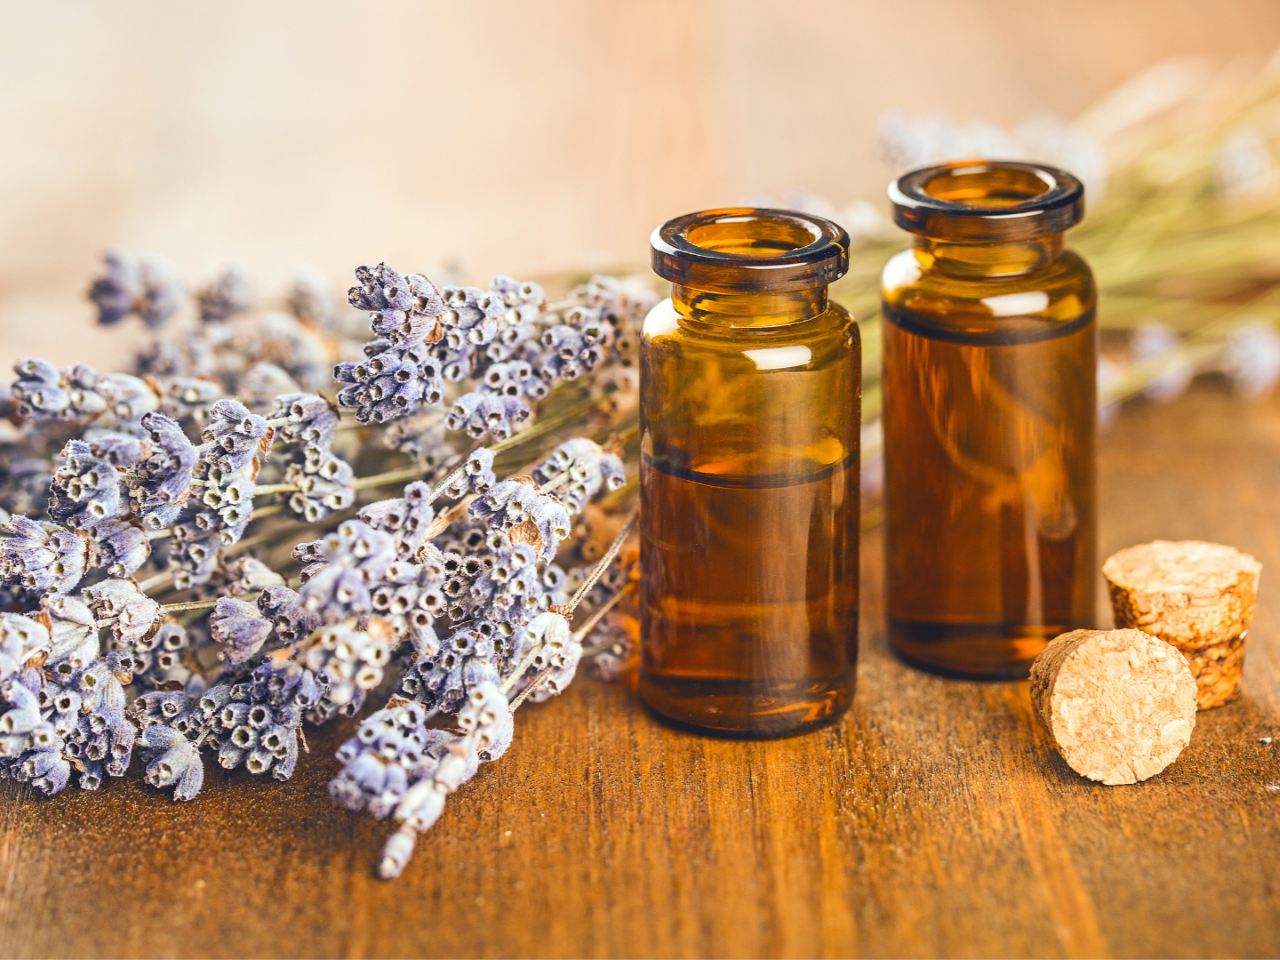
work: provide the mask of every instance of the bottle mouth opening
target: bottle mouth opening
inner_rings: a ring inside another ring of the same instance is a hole
[[[651,238],[654,272],[675,284],[715,291],[787,291],[828,284],[848,271],[848,234],[838,225],[825,219],[793,211],[764,208],[725,208],[698,212],[672,219],[655,230]]]
[[[1030,239],[1064,231],[1079,222],[1083,215],[1083,184],[1070,173],[1045,165],[1018,161],[966,160],[916,170],[905,175],[889,186],[895,222],[909,232],[938,239],[982,241]]]

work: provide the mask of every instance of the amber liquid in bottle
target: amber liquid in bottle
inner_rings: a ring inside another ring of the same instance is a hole
[[[825,287],[772,293],[733,291],[731,269],[723,291],[678,285],[646,322],[641,354],[642,411],[641,530],[642,697],[651,708],[677,724],[725,736],[764,737],[797,734],[830,721],[848,707],[853,696],[857,641],[859,504],[859,422],[860,352],[856,326],[844,310],[826,300]],[[723,240],[714,248],[723,256],[761,257],[777,251],[750,244]],[[782,256],[809,236],[781,245]]]
[[[959,224],[969,236],[951,237],[946,216],[934,216],[913,249],[897,256],[886,269],[883,306],[886,479],[887,601],[891,642],[900,655],[919,665],[966,676],[1022,677],[1048,640],[1065,631],[1092,624],[1095,580],[1095,460],[1097,336],[1092,278],[1082,259],[1063,248],[1060,230],[1035,236],[980,238],[980,216]],[[949,188],[962,183],[967,203],[998,207],[1033,201],[1044,186],[979,171],[970,186],[962,175],[946,175]]]

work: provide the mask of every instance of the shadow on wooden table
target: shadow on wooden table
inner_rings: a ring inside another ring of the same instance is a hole
[[[1191,746],[1167,772],[1138,786],[1107,788],[1080,779],[1055,755],[1032,719],[1025,682],[973,684],[916,673],[889,656],[880,625],[879,534],[865,543],[863,650],[855,708],[845,721],[806,738],[753,744],[703,739],[663,727],[637,707],[628,688],[584,678],[558,701],[522,712],[516,742],[503,761],[483,771],[454,798],[398,883],[374,880],[373,865],[388,827],[332,805],[325,786],[338,767],[332,752],[355,726],[349,720],[311,734],[311,751],[287,785],[211,767],[200,799],[182,806],[132,776],[93,795],[70,789],[49,801],[10,783],[0,788],[0,955],[226,956],[779,955],[1128,956],[1275,955],[1280,949],[1280,762],[1277,711],[1280,686],[1272,581],[1280,572],[1280,400],[1249,407],[1208,385],[1166,407],[1128,409],[1104,439],[1100,473],[1103,509],[1101,554],[1155,537],[1215,539],[1254,553],[1266,568],[1240,702],[1201,715]]]

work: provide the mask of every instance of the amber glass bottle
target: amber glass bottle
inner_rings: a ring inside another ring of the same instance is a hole
[[[852,702],[856,661],[859,521],[860,345],[856,324],[844,309],[828,300],[827,285],[848,270],[848,236],[830,221],[782,210],[743,208],[700,212],[669,221],[652,236],[654,270],[672,283],[672,297],[656,306],[645,321],[641,349],[641,529],[642,697],[652,709],[680,725],[726,736],[771,737],[803,732],[839,716]]]
[[[1095,286],[1087,263],[1063,246],[1063,233],[1083,215],[1083,186],[1066,172],[1030,163],[971,161],[918,170],[901,178],[890,189],[896,223],[915,235],[913,248],[894,257],[883,270],[885,478],[888,612],[891,642],[902,656],[923,666],[966,675],[1021,678],[1047,641],[1063,631],[1090,624],[1094,613],[1096,374]]]

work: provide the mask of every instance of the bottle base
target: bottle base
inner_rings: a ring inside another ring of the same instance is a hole
[[[855,682],[853,672],[842,678],[808,678],[799,681],[781,682],[669,677],[642,670],[640,677],[640,695],[646,706],[663,720],[678,728],[701,734],[734,739],[776,739],[804,734],[829,724],[844,714],[852,703]]]
[[[950,624],[889,618],[889,636],[892,648],[900,658],[913,666],[927,671],[958,678],[999,680],[1026,679],[1035,659],[1052,638],[1073,628],[1066,624],[1041,626],[1002,623],[980,624]]]

